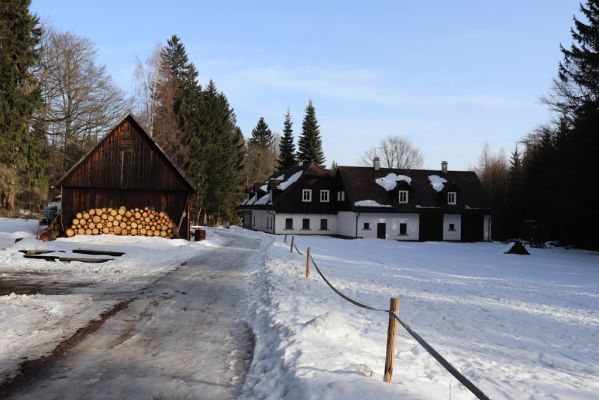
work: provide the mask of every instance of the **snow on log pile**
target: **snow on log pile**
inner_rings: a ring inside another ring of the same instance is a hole
[[[128,209],[124,207],[117,208],[119,209],[103,208],[92,209],[77,213],[70,227],[66,231],[67,238],[76,235],[87,235],[112,234],[125,236],[129,235],[136,236],[155,236],[172,238],[178,236],[178,228],[166,213],[156,211],[147,207],[143,209],[138,208]]]

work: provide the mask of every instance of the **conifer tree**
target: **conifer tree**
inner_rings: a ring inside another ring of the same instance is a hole
[[[293,135],[293,131],[291,118],[289,109],[285,115],[283,134],[279,146],[278,169],[279,171],[287,169],[292,167],[297,164],[295,153],[296,153]]]
[[[264,149],[270,148],[272,146],[274,138],[272,132],[262,116],[260,118],[256,126],[252,131],[252,135],[249,141],[250,145],[255,145],[259,146]]]
[[[325,159],[322,147],[322,143],[319,126],[315,113],[315,109],[311,101],[311,99],[306,107],[305,114],[302,126],[302,133],[298,142],[298,159],[305,163],[314,162],[320,166],[324,166]]]
[[[41,95],[33,71],[39,59],[39,45],[41,34],[38,18],[29,12],[30,0],[4,1],[0,4],[0,168],[5,172],[10,170],[19,177],[21,188],[31,190],[45,183],[45,161],[43,154],[44,136],[32,128],[32,116],[42,105]],[[3,189],[6,193],[0,193],[1,197],[11,199],[3,205],[12,209],[14,198],[17,194],[17,187]]]
[[[589,23],[585,23],[574,16],[574,27],[571,31],[573,42],[568,50],[560,45],[564,58],[559,67],[559,81],[563,84],[562,89],[567,89],[566,93],[562,92],[562,99],[569,103],[569,108],[576,110],[582,107],[589,107],[596,111],[599,107],[599,0],[587,0],[586,6],[580,4],[580,10]]]

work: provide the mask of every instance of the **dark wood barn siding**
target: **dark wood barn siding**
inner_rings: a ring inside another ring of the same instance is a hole
[[[66,226],[78,212],[92,208],[113,207],[124,206],[130,208],[147,206],[167,213],[175,223],[179,223],[185,209],[188,198],[192,193],[192,189],[151,140],[146,135],[132,118],[126,118],[85,158],[78,163],[59,183],[62,190],[62,217]],[[180,237],[187,237],[187,219],[183,220],[180,232]]]
[[[131,121],[125,120],[61,182],[62,186],[71,187],[106,188],[169,191],[189,191],[188,187],[176,171],[165,158],[143,134],[134,130],[140,129]]]

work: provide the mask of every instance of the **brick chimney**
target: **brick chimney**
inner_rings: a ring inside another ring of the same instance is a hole
[[[448,165],[447,161],[442,161],[441,164],[441,169],[443,173],[447,173],[448,169]]]
[[[379,157],[375,157],[373,160],[373,166],[375,171],[378,171],[380,168],[380,161]]]

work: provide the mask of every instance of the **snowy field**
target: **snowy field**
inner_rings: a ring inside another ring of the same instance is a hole
[[[295,237],[302,252],[308,245],[322,270],[339,289],[357,300],[379,308],[388,308],[390,296],[399,296],[401,301],[400,317],[405,321],[492,399],[598,399],[599,393],[599,254],[566,249],[531,249],[531,256],[502,254],[505,245],[497,243],[410,243],[371,239],[345,240],[323,237]],[[253,363],[246,381],[244,398],[275,399],[470,399],[475,398],[431,357],[400,326],[392,385],[382,383],[387,325],[387,316],[358,308],[346,302],[332,292],[314,271],[309,279],[304,279],[305,257],[290,252],[282,237],[238,229],[238,233],[273,241],[264,256],[265,267],[254,275],[257,298],[248,315],[257,337]]]
[[[226,245],[227,240],[213,234],[207,241],[194,243],[183,240],[170,240],[161,238],[101,236],[79,236],[45,243],[34,239],[37,220],[17,220],[1,218],[0,223],[0,303],[0,383],[14,375],[19,364],[26,359],[36,359],[48,354],[58,344],[121,301],[135,296],[137,292],[179,266],[183,262],[213,247]],[[120,251],[127,253],[103,264],[51,262],[24,258],[21,249],[37,249],[52,250],[68,256],[73,249],[88,249]],[[14,244],[15,237],[26,239]],[[18,294],[23,292],[29,292],[37,294]]]
[[[346,240],[313,236],[295,238],[302,252],[308,245],[322,270],[338,288],[355,299],[378,308],[386,308],[392,295],[401,299],[400,317],[493,399],[598,399],[599,387],[599,253],[560,249],[531,249],[531,256],[503,255],[504,244],[414,243],[368,239]],[[388,316],[354,307],[334,294],[313,270],[310,279],[304,279],[305,257],[290,252],[282,237],[233,228],[226,233],[262,239],[261,251],[248,259],[247,271],[239,276],[250,285],[245,315],[257,338],[253,358],[242,392],[241,399],[468,399],[475,398],[400,328],[392,385],[382,382]],[[12,376],[21,361],[41,357],[74,332],[123,299],[127,299],[193,257],[230,243],[220,229],[209,229],[208,240],[198,243],[157,238],[101,236],[91,237],[82,236],[45,243],[34,240],[36,221],[0,219],[0,258],[0,382]],[[20,249],[44,249],[68,253],[76,248],[124,251],[125,255],[103,264],[49,262],[23,258]],[[30,285],[37,294],[19,294]],[[26,238],[14,245],[14,238]]]

